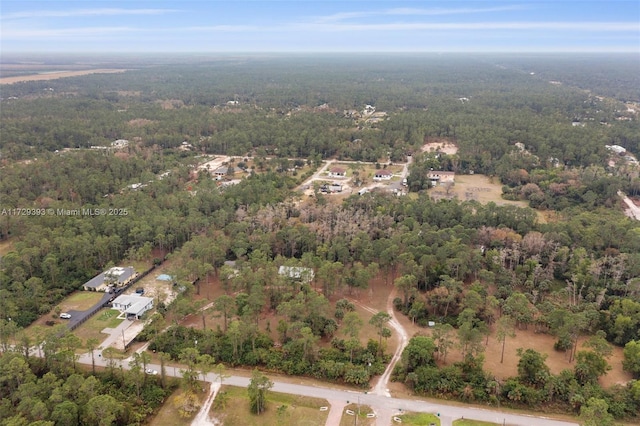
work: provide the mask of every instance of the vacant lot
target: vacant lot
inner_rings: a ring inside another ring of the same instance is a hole
[[[250,414],[248,393],[246,388],[227,386],[221,387],[209,417],[218,419],[225,426],[297,426],[301,425],[318,426],[325,425],[329,411],[320,411],[320,407],[329,405],[327,401],[322,399],[272,392],[268,392],[266,411],[260,415]]]
[[[27,75],[10,77],[0,78],[0,84],[11,84],[19,82],[36,81],[42,81],[62,78],[79,76],[98,73],[118,73],[128,71],[125,69],[91,69],[93,70],[70,71],[51,71],[39,74]]]
[[[527,203],[523,201],[511,201],[502,199],[502,186],[498,179],[479,174],[469,175],[461,175],[455,174],[455,183],[451,191],[452,194],[456,195],[459,200],[475,200],[483,204],[493,202],[499,205],[515,205],[521,207],[528,207]],[[436,187],[431,190],[431,192],[441,193],[445,193],[444,187]]]
[[[148,423],[151,426],[186,426],[191,425],[193,418],[185,418],[180,416],[176,404],[176,399],[183,395],[183,389],[178,389],[169,397],[156,414]],[[204,404],[207,396],[206,391],[201,393],[197,394],[200,404]]]
[[[552,373],[557,374],[564,369],[571,369],[575,368],[575,362],[569,364],[568,359],[564,352],[556,351],[553,347],[556,340],[554,336],[534,332],[533,328],[526,330],[516,330],[515,338],[507,338],[505,346],[504,361],[500,364],[501,344],[497,341],[495,326],[493,326],[484,353],[485,358],[484,367],[486,371],[490,372],[500,379],[516,376],[519,358],[516,353],[518,348],[528,349],[530,348],[548,355],[546,362]],[[358,298],[361,303],[374,307],[380,310],[384,307],[393,288],[392,284],[386,285],[383,277],[379,277],[370,283],[370,290],[362,291]],[[631,375],[622,370],[623,351],[622,347],[613,347],[612,356],[607,360],[612,368],[600,381],[603,386],[608,387],[613,385],[626,383],[632,379]],[[401,313],[396,312],[396,318],[411,337],[417,334],[430,335],[432,329],[420,327],[412,323],[410,319]],[[446,365],[463,360],[458,349],[453,348],[449,353],[446,360]],[[394,394],[407,395],[407,389],[400,383],[389,383],[389,388]],[[398,343],[395,331],[388,342],[387,352],[392,352]],[[583,350],[581,341],[579,345],[579,350]]]

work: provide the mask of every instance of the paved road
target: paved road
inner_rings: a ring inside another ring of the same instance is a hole
[[[373,394],[365,394],[364,392],[339,390],[321,386],[312,386],[274,381],[273,391],[279,392],[327,399],[328,401],[359,402],[364,405],[368,405],[373,408],[375,412],[380,414],[380,419],[388,418],[386,413],[394,414],[408,411],[440,413],[443,426],[451,425],[452,421],[462,417],[503,424],[523,426],[574,426],[578,424],[549,418],[507,413],[496,410],[484,409],[460,406],[452,406],[438,403],[415,400],[402,399]],[[223,380],[223,384],[242,387],[248,387],[250,379],[246,377],[232,376]],[[164,369],[168,376],[181,377],[179,368],[173,367],[168,367]],[[88,353],[81,356],[78,362],[91,365],[91,357]],[[206,382],[214,382],[218,380],[214,373],[210,373],[206,375]],[[96,365],[106,366],[106,361],[102,358],[96,357]],[[149,364],[148,368],[160,371],[160,365]],[[128,359],[121,364],[123,368],[128,370]],[[379,426],[389,426],[388,423],[379,422]]]

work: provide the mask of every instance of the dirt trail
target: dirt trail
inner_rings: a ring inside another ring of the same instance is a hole
[[[395,352],[384,373],[380,377],[372,390],[372,393],[389,397],[391,397],[390,393],[388,389],[388,385],[392,371],[399,360],[404,349],[407,346],[409,338],[408,334],[404,328],[397,319],[395,315],[392,302],[395,296],[395,291],[392,291],[387,301],[387,313],[392,317],[388,324],[397,332],[400,342]],[[375,315],[378,311],[357,301],[352,300],[352,302]]]
[[[215,426],[221,424],[217,419],[213,419],[209,417],[209,412],[217,394],[221,386],[220,383],[212,382],[210,389],[210,393],[202,407],[192,422],[190,426]]]

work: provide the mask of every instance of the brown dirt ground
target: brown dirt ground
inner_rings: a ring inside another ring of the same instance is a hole
[[[429,140],[421,148],[422,152],[439,151],[449,155],[456,154],[458,149],[454,142],[446,138],[425,138],[425,141]]]
[[[508,338],[505,347],[504,363],[500,363],[501,346],[497,341],[494,327],[489,338],[489,344],[485,348],[485,369],[500,378],[505,378],[517,375],[517,365],[519,358],[516,353],[518,348],[528,349],[530,348],[549,355],[546,361],[552,373],[556,374],[565,369],[573,369],[576,363],[569,363],[563,352],[559,352],[552,349],[556,339],[549,334],[536,333],[532,330],[516,330],[516,338]],[[612,366],[612,370],[600,380],[601,385],[608,387],[618,383],[623,384],[632,379],[631,375],[622,370],[623,350],[619,347],[613,347],[613,354],[607,361]],[[361,294],[359,300],[363,303],[381,309],[393,288],[391,284],[385,285],[381,275],[372,282],[373,296]],[[418,334],[431,335],[430,329],[416,326],[403,314],[396,312],[396,318],[405,329],[410,337]],[[453,348],[447,357],[447,365],[461,360],[461,354],[459,350]],[[395,335],[389,341],[387,351],[392,352],[398,343]],[[391,391],[406,391],[403,385],[396,383],[390,383]]]
[[[6,240],[0,241],[0,256],[6,255],[8,253],[13,250],[14,246],[13,245],[13,239],[8,239]]]
[[[63,71],[40,74],[9,77],[0,78],[0,84],[13,84],[18,82],[35,81],[41,81],[50,80],[68,77],[72,77],[98,73],[118,73],[128,71],[125,69],[91,69],[93,70],[71,71]]]

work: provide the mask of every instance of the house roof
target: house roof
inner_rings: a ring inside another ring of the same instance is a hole
[[[107,276],[117,277],[117,282],[122,284],[135,274],[135,271],[133,267],[129,266],[130,267],[113,267],[108,270],[103,272],[90,280],[84,284],[84,287],[97,288],[103,285]]]
[[[346,169],[339,167],[334,167],[330,169],[330,172],[336,174],[341,174],[346,173]]]
[[[375,173],[375,175],[383,176],[387,176],[392,175],[392,172],[386,169],[380,169],[382,170],[377,170]]]
[[[153,302],[153,299],[148,297],[133,295],[122,295],[115,298],[111,305],[120,305],[125,307],[124,313],[138,315],[144,311],[146,306],[151,302]]]

